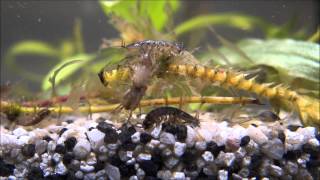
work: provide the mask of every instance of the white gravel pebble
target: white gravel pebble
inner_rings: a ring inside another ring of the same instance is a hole
[[[185,176],[184,172],[174,172],[172,176],[173,179],[176,180],[185,180]]]
[[[142,133],[138,132],[135,132],[131,137],[132,142],[135,143],[139,143],[140,141],[140,134]]]
[[[74,153],[76,158],[78,159],[82,159],[86,158],[89,154],[91,149],[90,144],[87,140],[82,139],[80,140],[79,140],[77,144],[75,146],[73,150]]]
[[[217,162],[217,164],[221,164],[226,166],[230,166],[234,161],[235,160],[235,156],[234,153],[224,153],[223,151],[221,152],[220,152],[216,160]]]
[[[302,134],[296,132],[292,132],[292,131],[286,129],[284,132],[286,137],[285,146],[287,151],[288,150],[295,150],[301,148],[301,146],[302,146],[304,142],[304,138]]]
[[[261,146],[261,151],[270,158],[273,159],[275,159],[279,160],[283,158],[282,157],[285,152],[284,146],[281,141],[282,140],[275,138],[277,139],[270,140],[266,143]]]
[[[176,165],[177,165],[179,161],[180,160],[176,158],[172,156],[170,157],[164,161],[165,166],[170,169],[171,169]]]
[[[18,179],[14,176],[10,175],[8,178],[8,180],[15,180]]]
[[[258,145],[259,143],[259,145],[264,143],[268,141],[268,137],[258,128],[250,125],[247,129],[247,133],[253,141],[255,141]]]
[[[192,147],[196,141],[196,138],[197,134],[195,130],[189,126],[187,126],[187,137],[185,141],[187,145],[187,147]]]
[[[195,148],[200,151],[201,151],[205,150],[207,146],[205,141],[199,141],[195,143]]]
[[[50,141],[47,146],[48,153],[49,152],[54,152],[54,151],[56,147],[56,143],[54,141]]]
[[[304,141],[306,141],[312,138],[316,138],[315,137],[317,130],[315,127],[306,127],[304,128],[299,128],[296,132],[302,135],[303,135],[304,139]]]
[[[25,135],[28,135],[28,131],[27,131],[24,129],[20,127],[18,129],[17,127],[14,131],[13,129],[13,133],[12,131],[13,135],[16,135],[14,136],[18,137]]]
[[[139,180],[138,176],[134,175],[135,176],[132,176],[128,179],[131,180]]]
[[[213,162],[214,161],[214,157],[212,153],[210,151],[206,151],[202,154],[202,158],[207,162]]]
[[[5,148],[9,149],[19,146],[17,142],[17,138],[16,136],[2,133],[0,135],[1,139],[0,137],[0,148],[3,149],[7,149]]]
[[[139,170],[138,168],[136,174],[139,179],[144,179],[145,173],[140,167]]]
[[[157,172],[157,178],[164,179],[170,179],[170,178],[172,175],[171,171],[167,170],[161,170]]]
[[[67,169],[63,163],[61,162],[57,164],[55,168],[55,172],[56,174],[65,175],[67,173]]]
[[[108,150],[114,151],[117,150],[117,149],[119,145],[117,144],[108,144],[107,146]]]
[[[158,125],[160,126],[157,126],[152,130],[150,134],[152,135],[150,136],[153,136],[155,138],[159,138],[160,132],[161,134],[162,125]]]
[[[99,150],[100,153],[107,153],[108,152],[108,148],[104,145],[100,147]]]
[[[137,160],[137,161],[150,160],[151,160],[151,156],[152,157],[150,154],[142,153],[138,155]]]
[[[160,136],[160,142],[165,144],[172,145],[175,143],[175,138],[173,134],[165,132],[162,132]]]
[[[98,150],[100,146],[101,147],[104,143],[104,140],[105,134],[97,129],[92,129],[92,130],[87,132],[87,135],[90,143],[93,150]]]
[[[283,175],[283,170],[278,166],[274,165],[270,165],[269,168],[269,170],[270,174],[276,177],[279,177]]]
[[[152,149],[156,147],[160,144],[160,141],[158,140],[153,139],[147,144],[147,148],[148,146],[151,150]]]
[[[75,177],[79,179],[83,179],[84,174],[83,173],[82,171],[78,171],[75,173]]]
[[[44,140],[38,140],[40,141],[36,141],[35,146],[36,153],[38,153],[40,155],[44,153],[47,149],[48,142]]]
[[[24,136],[20,136],[18,139],[18,145],[21,145],[28,144],[30,140],[30,137],[26,135],[22,135]]]
[[[94,171],[95,167],[94,169],[94,166],[86,165],[81,165],[80,168],[80,170],[86,173],[88,173]]]
[[[221,180],[228,180],[228,171],[224,170],[219,170],[218,175],[218,179]]]
[[[121,176],[120,173],[119,168],[110,164],[107,164],[105,167],[106,174],[107,174],[110,180],[120,180]]]
[[[309,139],[308,142],[310,144],[315,147],[316,147],[320,146],[320,142],[315,138],[311,138],[313,139]]]
[[[175,142],[174,147],[174,154],[179,157],[183,155],[185,151],[186,147],[186,144],[184,143],[179,142]]]
[[[52,156],[52,160],[53,160],[57,163],[59,163],[61,160],[62,156],[60,154],[56,153],[55,152]]]

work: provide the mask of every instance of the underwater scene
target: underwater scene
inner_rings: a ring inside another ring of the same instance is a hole
[[[159,0],[35,1],[2,0],[1,5],[1,51],[0,168],[0,180],[16,180],[21,179],[34,180],[79,179],[92,180],[189,180],[206,179],[210,180],[273,179],[290,180],[309,179],[320,180],[320,50],[319,1],[308,0],[304,1],[259,1]]]

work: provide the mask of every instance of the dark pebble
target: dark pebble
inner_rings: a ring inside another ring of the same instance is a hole
[[[68,119],[65,121],[69,124],[73,123],[75,121],[72,119]]]
[[[302,151],[305,153],[307,153],[314,157],[317,157],[320,153],[319,149],[316,147],[308,143],[304,144],[302,147]]]
[[[5,163],[1,157],[0,159],[0,176],[8,176],[12,174],[13,174],[13,173],[15,166],[10,164]]]
[[[57,162],[52,158],[50,161],[50,165],[53,167],[55,167],[56,166],[58,162]]]
[[[49,136],[47,135],[43,137],[43,140],[48,141],[46,142],[52,141],[52,138]]]
[[[177,133],[177,126],[171,123],[167,122],[166,122],[162,124],[162,131],[170,133],[174,135]]]
[[[234,163],[233,163],[229,166],[227,167],[228,175],[230,176],[229,179],[231,178],[233,172],[234,173],[238,173],[240,171],[241,167],[242,159],[236,159]]]
[[[72,152],[68,152],[63,156],[62,160],[65,165],[67,165],[71,163],[71,162],[75,157],[75,156]]]
[[[181,158],[182,158],[182,160],[185,164],[189,163],[193,161],[197,158],[197,151],[198,150],[194,149],[187,148],[185,152],[184,153]]]
[[[96,128],[93,127],[91,127],[87,130],[90,131],[94,129]]]
[[[257,171],[259,168],[262,162],[263,157],[261,156],[263,155],[257,154],[253,154],[251,157],[250,165],[249,166],[249,170],[252,171]]]
[[[152,137],[150,134],[144,132],[140,134],[140,142],[144,144],[145,144],[151,141]]]
[[[116,155],[109,158],[110,165],[111,164],[118,167],[119,166],[123,163],[122,162],[120,158]]]
[[[177,131],[176,136],[178,141],[182,142],[186,140],[185,139],[187,138],[187,127],[184,125],[177,125]]]
[[[280,133],[279,131],[278,138],[283,142],[281,143],[285,144],[285,139],[286,137],[283,131],[281,131]]]
[[[104,142],[107,144],[112,144],[117,142],[119,137],[118,132],[117,134],[116,130],[112,129],[110,129],[108,133],[105,133]]]
[[[250,141],[250,137],[249,136],[245,136],[241,138],[240,146],[243,147],[248,145]]]
[[[145,160],[140,162],[139,161],[139,165],[141,169],[143,169],[147,176],[155,176],[155,177],[157,176],[158,166],[150,160]]]
[[[306,167],[309,169],[320,167],[320,160],[314,160],[313,159],[309,160],[306,164]]]
[[[69,139],[68,137],[64,143],[65,147],[65,149],[68,151],[72,151],[77,142],[77,139],[74,137],[69,137]]]
[[[34,156],[35,152],[35,145],[33,144],[25,144],[22,148],[21,152],[25,157],[30,158]]]
[[[211,141],[207,143],[207,147],[206,150],[211,152],[215,157],[217,157],[220,151],[219,147],[218,146],[214,141]]]
[[[96,172],[100,170],[104,169],[105,165],[105,162],[103,161],[98,160],[94,165],[95,170]]]
[[[121,177],[129,177],[136,174],[136,169],[135,171],[134,165],[127,165],[123,163],[119,166],[117,167],[119,168],[121,175]]]
[[[28,173],[27,178],[29,180],[36,180],[41,179],[45,176],[43,176],[43,172],[41,168],[39,167],[31,167],[31,168]]]
[[[291,131],[295,132],[298,128],[302,127],[303,126],[295,125],[288,125],[287,128],[288,129]]]
[[[197,171],[197,165],[193,163],[187,163],[186,162],[185,167],[186,170],[191,172],[192,171]]]
[[[64,132],[68,130],[67,128],[62,128],[59,133],[59,136],[61,136]]]
[[[290,150],[286,152],[283,156],[284,159],[291,160],[295,160],[299,158],[302,154],[302,151],[300,150]]]
[[[54,175],[50,175],[45,178],[45,180],[67,180],[68,178],[68,174],[66,175],[52,174]]]
[[[143,180],[160,180],[158,178],[151,176],[147,176],[143,178],[145,179]]]
[[[64,145],[62,144],[58,144],[57,146],[56,144],[55,152],[60,154],[64,154],[66,151],[66,149]]]
[[[119,135],[119,140],[120,140],[122,144],[131,143],[131,137],[136,131],[134,127],[133,126],[127,127],[126,123],[125,126],[124,124],[121,128],[121,133]]]
[[[128,140],[127,142],[122,144],[121,147],[123,150],[129,151],[133,151],[137,145],[137,144],[131,142],[131,138],[129,142]]]
[[[99,122],[96,128],[100,131],[106,133],[107,133],[111,130],[113,129],[111,124],[104,122]]]
[[[152,156],[151,161],[153,161],[156,165],[157,163],[158,167],[162,167],[163,165],[164,160],[162,159],[161,152],[162,152],[159,148],[155,148],[152,152]]]
[[[316,136],[316,138],[320,143],[320,134],[319,132]]]
[[[100,117],[96,119],[96,123],[97,121],[98,123],[106,121],[106,119],[102,117]]]

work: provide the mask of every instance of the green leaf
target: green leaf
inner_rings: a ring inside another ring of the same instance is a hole
[[[21,68],[17,65],[16,58],[17,56],[34,55],[48,57],[59,57],[59,51],[55,48],[50,45],[50,44],[40,41],[30,40],[26,40],[17,43],[11,47],[5,57],[4,62],[7,66],[9,68],[12,70],[16,71],[20,75],[34,81],[38,81],[39,79],[39,75],[25,69]]]
[[[169,18],[173,18],[167,16],[169,15],[167,11],[172,10],[172,11],[176,11],[177,10],[179,6],[179,2],[176,0],[158,0],[156,1],[141,1],[140,12],[140,16],[142,17],[149,16],[153,26],[154,27],[159,31],[163,30],[164,26],[165,26]]]
[[[210,26],[215,25],[222,25],[240,29],[243,30],[251,30],[257,27],[259,27],[263,29],[268,29],[273,27],[274,26],[270,24],[257,17],[245,15],[237,13],[220,13],[218,14],[200,15],[186,21],[178,25],[174,30],[174,31],[177,35],[181,35],[185,33],[193,30]]]
[[[10,48],[8,54],[6,55],[11,57],[14,56],[30,54],[32,55],[51,56],[57,56],[58,54],[57,50],[49,44],[45,42],[32,40],[25,40],[27,41],[22,41],[16,44]]]
[[[220,49],[220,52],[226,56],[232,65],[245,69],[253,68],[262,65],[266,66],[271,67],[277,70],[280,75],[281,81],[286,84],[290,84],[294,79],[300,79],[305,81],[312,82],[312,87],[307,88],[312,89],[318,88],[320,81],[320,76],[319,72],[320,66],[320,58],[319,56],[320,48],[319,44],[301,41],[297,41],[289,39],[279,40],[270,40],[248,39],[242,41],[238,43],[237,47],[247,55],[254,62],[248,64],[244,57],[238,53],[233,50],[224,47]],[[217,56],[210,56],[214,59],[216,63],[223,63],[223,60]]]
[[[66,79],[69,77],[82,67],[84,66],[93,59],[94,56],[89,54],[80,54],[73,57],[68,58],[64,60],[58,64],[54,67],[52,69],[45,77],[43,80],[42,84],[42,88],[44,91],[48,90],[51,86],[50,79],[55,72],[59,69],[61,69],[55,78],[55,85],[59,84],[62,80]],[[75,60],[81,60],[81,62],[78,62],[78,63],[66,66],[66,62],[73,61]],[[60,68],[62,67],[63,69]]]
[[[150,20],[154,28],[159,31],[163,30],[163,29],[170,17],[168,17],[168,11],[173,11],[173,12],[177,10],[179,6],[179,0],[164,0],[150,1],[146,0],[137,2],[136,0],[127,1],[127,0],[110,1],[106,1],[100,0],[100,4],[105,14],[109,16],[113,14],[124,19],[125,20],[131,23],[138,25],[138,21],[141,19]]]
[[[117,0],[113,1],[107,0],[100,0],[100,5],[102,8],[104,13],[108,16],[109,16],[112,14],[116,15],[116,16],[120,17],[129,22],[134,22],[137,14],[137,7],[136,9],[137,4],[136,0]]]

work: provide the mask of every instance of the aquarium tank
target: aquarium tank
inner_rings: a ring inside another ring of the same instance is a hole
[[[2,0],[1,5],[1,39],[0,179],[35,179],[86,179],[135,180],[152,179],[175,180],[217,179],[221,180],[234,179],[320,179],[320,50],[319,1],[224,1],[140,0],[52,1]]]

